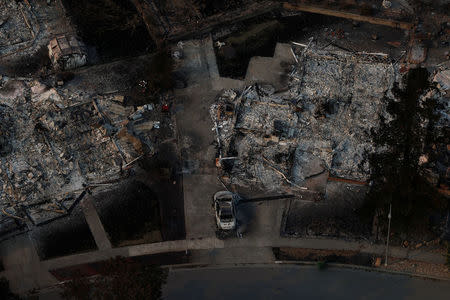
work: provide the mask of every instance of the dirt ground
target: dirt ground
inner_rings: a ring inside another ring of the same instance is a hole
[[[380,267],[389,270],[404,272],[426,275],[441,277],[446,278],[450,278],[450,271],[449,266],[440,264],[433,264],[419,261],[409,260],[403,260],[395,258],[389,258],[389,263],[387,267],[383,265]]]
[[[411,273],[421,275],[427,275],[445,278],[450,278],[450,271],[449,266],[412,260],[408,260],[390,257],[388,259],[388,266],[384,266],[384,259],[377,255],[362,253],[357,251],[331,250],[303,249],[301,248],[274,248],[274,252],[276,259],[283,260],[314,261],[319,262],[339,263],[368,266],[374,266],[378,268],[394,271]],[[382,262],[380,266],[375,265],[377,258],[381,258]]]
[[[341,250],[323,250],[313,249],[291,248],[274,248],[274,253],[276,258],[280,260],[314,261],[319,262],[339,263],[359,265],[372,266],[375,260],[373,255],[364,253],[361,253],[357,251]]]
[[[90,231],[89,227],[82,212],[81,207],[76,207],[70,215],[64,218],[52,222],[48,224],[37,227],[29,233],[30,238],[33,240],[37,253],[42,260],[93,250],[97,249],[93,236]]]

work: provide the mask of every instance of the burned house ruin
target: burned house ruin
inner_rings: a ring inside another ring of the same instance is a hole
[[[7,220],[15,222],[22,226],[27,223],[38,225],[66,215],[88,191],[100,190],[116,183],[127,177],[128,171],[133,164],[145,155],[149,156],[153,155],[155,128],[159,122],[153,104],[135,108],[123,106],[123,96],[115,94],[91,96],[81,93],[77,95],[64,93],[64,91],[49,87],[38,81],[2,79],[0,87],[0,115],[2,119],[0,145],[0,209],[3,213],[0,219],[0,231],[3,227],[2,222]],[[25,96],[31,100],[26,101]],[[8,229],[10,224],[5,224]]]
[[[378,127],[380,115],[386,114],[386,104],[383,98],[390,90],[396,78],[396,69],[388,62],[378,58],[364,55],[356,56],[336,49],[327,51],[297,49],[298,56],[303,62],[294,66],[290,72],[289,87],[288,91],[277,91],[270,85],[256,84],[239,92],[227,91],[218,98],[218,102],[211,109],[211,115],[218,128],[220,143],[223,157],[236,157],[229,160],[222,160],[232,183],[240,185],[257,185],[264,189],[281,192],[286,191],[313,189],[323,191],[329,176],[364,182],[368,180],[370,173],[367,156],[376,150],[372,142],[371,131]],[[316,180],[322,177],[322,183]]]

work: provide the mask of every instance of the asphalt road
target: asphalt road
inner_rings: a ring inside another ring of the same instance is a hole
[[[183,270],[174,270],[169,273],[168,283],[163,289],[163,299],[169,300],[176,299],[212,299],[216,300],[225,299],[242,300],[253,299],[358,299],[434,299],[449,299],[450,291],[450,282],[427,280],[398,275],[347,269],[332,269],[320,270],[314,266],[258,266],[254,267],[207,268]]]

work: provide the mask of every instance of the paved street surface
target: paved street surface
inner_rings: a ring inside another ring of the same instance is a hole
[[[398,300],[405,299],[447,299],[450,292],[450,283],[412,278],[405,276],[345,269],[335,269],[319,270],[314,266],[284,266],[276,267],[258,266],[256,267],[238,267],[218,269],[206,269],[176,270],[169,273],[168,283],[163,290],[163,296],[165,300],[186,299],[213,299],[217,300],[224,299],[242,300],[253,299],[334,299],[394,299]]]

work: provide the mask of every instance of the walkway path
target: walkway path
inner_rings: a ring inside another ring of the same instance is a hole
[[[95,208],[93,204],[92,199],[89,195],[82,200],[81,205],[82,209],[91,232],[97,245],[98,249],[103,250],[112,248],[111,244],[107,236],[106,232]]]

